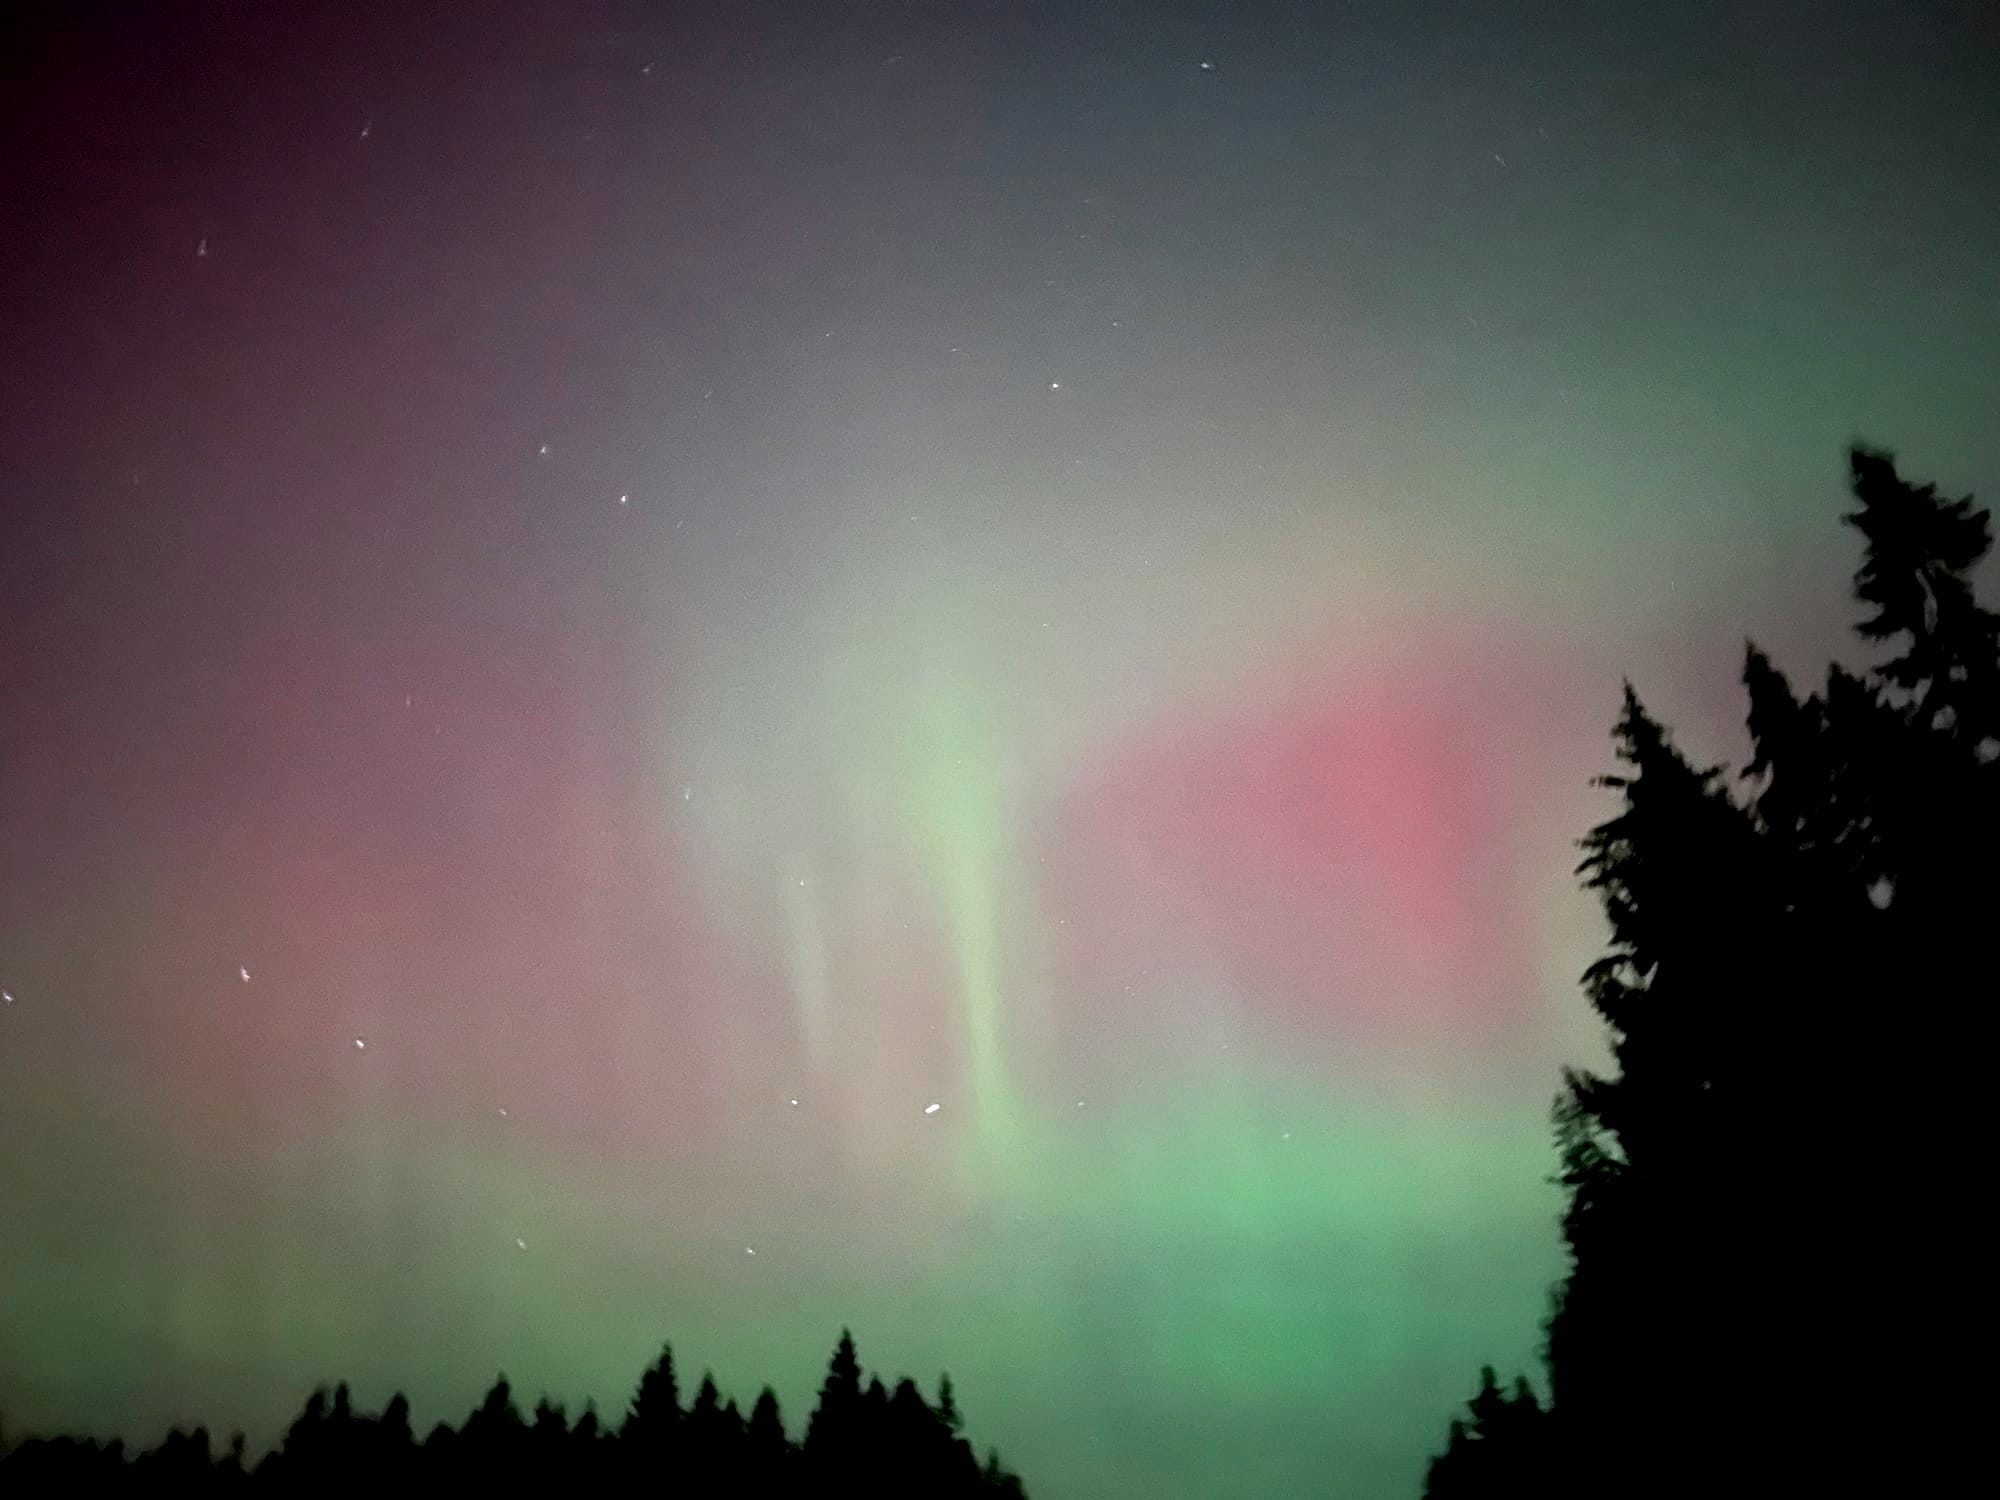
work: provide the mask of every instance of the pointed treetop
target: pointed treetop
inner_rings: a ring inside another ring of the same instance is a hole
[[[783,1444],[785,1437],[778,1398],[771,1386],[765,1385],[760,1392],[749,1416],[749,1430],[753,1439],[760,1441],[774,1441],[779,1445]]]
[[[713,1379],[712,1373],[705,1370],[690,1411],[707,1416],[715,1414],[720,1409],[720,1392]]]
[[[402,1392],[398,1391],[392,1394],[379,1419],[380,1425],[398,1430],[406,1439],[410,1431],[410,1409],[407,1397]]]
[[[856,1346],[850,1331],[844,1328],[829,1365],[828,1374],[824,1390],[859,1394],[861,1383],[861,1373]]]
[[[1849,451],[1850,489],[1860,507],[1842,518],[1866,538],[1866,551],[1853,588],[1857,599],[1875,610],[1856,627],[1865,640],[1888,642],[1906,637],[1906,649],[1879,669],[1883,679],[1906,690],[1949,682],[1959,673],[1990,667],[1995,640],[2000,638],[2000,617],[1979,606],[1969,575],[1992,547],[1989,515],[1968,496],[1942,501],[1934,484],[1915,485],[1899,476],[1890,453],[1857,445]]]
[[[643,1374],[629,1409],[625,1427],[638,1433],[663,1431],[678,1421],[680,1414],[678,1387],[671,1344],[667,1343],[656,1361]]]

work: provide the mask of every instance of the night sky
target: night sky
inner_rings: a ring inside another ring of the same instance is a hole
[[[1571,876],[1625,674],[1699,755],[1738,754],[1736,672],[1746,633],[1807,676],[1844,644],[1843,445],[1867,437],[1954,492],[2000,493],[2000,28],[1986,4],[678,4],[340,5],[35,5],[3,26],[0,349],[0,1420],[153,1438],[173,1419],[271,1439],[315,1381],[347,1376],[366,1405],[406,1388],[421,1422],[460,1415],[492,1379],[617,1411],[661,1339],[745,1398],[772,1379],[795,1433],[843,1323],[872,1369],[954,1377],[971,1422],[1044,1500],[1409,1495],[1482,1361],[1525,1367],[1559,1258],[1546,1114],[1558,1067],[1595,1046],[1575,979],[1601,932]]]

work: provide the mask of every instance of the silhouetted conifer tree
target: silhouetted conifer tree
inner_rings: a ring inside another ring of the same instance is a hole
[[[617,1438],[616,1464],[628,1483],[646,1484],[658,1481],[678,1463],[684,1416],[681,1406],[671,1344],[665,1344],[658,1359],[643,1374]]]
[[[569,1479],[569,1470],[574,1457],[571,1444],[571,1428],[563,1407],[544,1396],[537,1402],[529,1426],[524,1477],[535,1485],[562,1484]]]
[[[741,1459],[742,1421],[733,1401],[725,1405],[711,1374],[705,1373],[686,1417],[684,1455],[679,1469],[697,1488],[722,1484],[734,1473]]]
[[[744,1443],[744,1474],[746,1486],[754,1493],[759,1489],[775,1493],[793,1478],[795,1456],[784,1429],[778,1399],[774,1391],[767,1385],[761,1390],[748,1419]]]
[[[843,1329],[804,1435],[804,1451],[817,1471],[846,1478],[854,1468],[861,1436],[863,1395],[858,1355],[850,1331]]]
[[[587,1401],[584,1408],[569,1431],[567,1447],[566,1469],[561,1478],[562,1485],[582,1494],[600,1493],[614,1484],[612,1460],[617,1446],[616,1440],[606,1434],[593,1402]]]
[[[1538,1496],[1546,1493],[1551,1481],[1547,1456],[1548,1427],[1543,1410],[1525,1378],[1518,1379],[1511,1392],[1502,1392],[1492,1366],[1482,1368],[1479,1388],[1469,1403],[1469,1421],[1452,1420],[1446,1449],[1428,1468],[1425,1493],[1434,1500],[1453,1500],[1457,1497],[1507,1495]]]
[[[667,1433],[677,1428],[683,1415],[679,1402],[679,1394],[671,1344],[663,1345],[661,1356],[643,1374],[629,1410],[623,1430],[624,1435],[643,1439],[655,1433]]]
[[[1977,603],[1971,574],[1991,546],[1986,513],[1901,479],[1888,455],[1858,446],[1850,452],[1851,524],[1867,542],[1854,593],[1870,610],[1858,632],[1894,653],[1865,676],[1833,668],[1821,693],[1802,696],[1753,644],[1743,667],[1752,752],[1740,801],[1715,769],[1691,766],[1629,688],[1616,732],[1621,810],[1585,838],[1582,872],[1608,917],[1612,946],[1584,975],[1588,998],[1607,1028],[1613,1069],[1567,1071],[1554,1113],[1570,1264],[1546,1325],[1551,1408],[1542,1415],[1524,1386],[1505,1399],[1490,1374],[1430,1472],[1431,1495],[1526,1493],[1541,1482],[1566,1495],[1938,1491],[1947,1433],[1974,1420],[1961,1379],[1944,1376],[1923,1341],[1965,1319],[1976,1284],[1966,1183],[1978,1174],[1992,978],[1984,933],[2000,906],[2000,618]],[[1878,1377],[1844,1388],[1811,1375],[1858,1364]]]
[[[987,1461],[981,1472],[982,1489],[985,1493],[1008,1500],[1017,1497],[1026,1500],[1020,1479],[1002,1466],[997,1450],[989,1450]]]

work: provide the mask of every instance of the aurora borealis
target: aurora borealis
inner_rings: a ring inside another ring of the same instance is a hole
[[[1842,639],[1842,446],[1868,436],[1955,492],[2000,489],[2000,24],[1978,4],[1573,4],[533,3],[447,7],[82,4],[8,23],[4,148],[17,221],[0,253],[0,705],[0,1421],[155,1435],[174,1419],[270,1438],[316,1380],[348,1377],[365,1404],[406,1389],[420,1421],[463,1410],[502,1368],[520,1390],[618,1409],[661,1339],[744,1398],[771,1378],[795,1431],[843,1323],[871,1369],[953,1377],[972,1420],[1043,1500],[1410,1494],[1479,1364],[1524,1365],[1558,1260],[1546,1114],[1558,1067],[1595,1046],[1575,980],[1601,933],[1571,874],[1626,675],[1699,756],[1738,755],[1734,677],[1746,634],[1811,676]]]

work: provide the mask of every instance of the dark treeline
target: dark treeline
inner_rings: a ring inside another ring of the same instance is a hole
[[[1953,1493],[1972,1458],[1958,1452],[1986,1426],[1961,1349],[1983,1350],[1990,1317],[1977,1204],[1984,1195],[1992,1002],[2000,990],[1990,955],[2000,895],[2000,617],[1979,604],[1972,575],[1992,543],[1987,512],[1900,478],[1890,455],[1856,446],[1849,454],[1853,526],[1866,542],[1854,594],[1867,611],[1857,633],[1888,657],[1860,674],[1833,666],[1822,690],[1802,696],[1753,644],[1743,666],[1752,757],[1736,778],[1689,763],[1629,687],[1615,737],[1625,772],[1604,779],[1622,806],[1583,840],[1581,873],[1608,915],[1612,944],[1582,981],[1610,1041],[1611,1069],[1567,1072],[1553,1109],[1569,1263],[1543,1327],[1547,1404],[1524,1377],[1505,1389],[1490,1367],[1427,1476],[1429,1497]]]
[[[1979,604],[1972,576],[1992,546],[1987,512],[1900,477],[1890,455],[1850,450],[1851,524],[1866,543],[1854,593],[1867,612],[1857,632],[1887,658],[1857,673],[1834,665],[1820,690],[1801,694],[1754,644],[1742,668],[1752,757],[1737,775],[1690,762],[1629,686],[1616,728],[1618,810],[1583,839],[1580,874],[1603,903],[1611,945],[1582,978],[1609,1041],[1610,1067],[1566,1070],[1553,1112],[1568,1264],[1544,1322],[1543,1388],[1487,1370],[1427,1475],[1429,1499],[1951,1493],[1985,1415],[1958,1348],[1983,1349],[1988,1325],[1982,1211],[1995,973],[1988,953],[2000,908],[2000,616]],[[948,1380],[929,1400],[910,1381],[865,1380],[844,1334],[800,1441],[790,1440],[768,1387],[745,1416],[706,1379],[683,1407],[669,1351],[645,1375],[627,1414],[614,1425],[543,1403],[524,1416],[503,1379],[462,1425],[415,1438],[400,1395],[374,1416],[353,1411],[345,1387],[315,1393],[278,1448],[252,1467],[239,1440],[218,1456],[204,1431],[176,1432],[147,1453],[72,1439],[31,1439],[0,1451],[0,1491],[147,1482],[209,1488],[303,1487],[385,1480],[663,1486],[686,1494],[1021,1495],[1020,1482],[967,1444]]]
[[[551,1493],[658,1493],[694,1496],[822,1494],[915,1497],[1024,1497],[1023,1487],[991,1451],[982,1465],[967,1440],[948,1375],[931,1400],[907,1377],[890,1390],[877,1375],[864,1381],[852,1337],[843,1331],[801,1440],[788,1437],[774,1392],[765,1386],[746,1417],[707,1374],[684,1406],[669,1345],[643,1376],[623,1420],[607,1423],[588,1405],[575,1419],[545,1398],[524,1415],[503,1375],[458,1428],[440,1423],[420,1440],[412,1429],[408,1401],[396,1394],[378,1414],[355,1411],[346,1385],[314,1391],[278,1446],[253,1465],[239,1434],[218,1454],[205,1428],[173,1431],[156,1447],[131,1455],[119,1441],[34,1437],[0,1448],[0,1493],[95,1493],[114,1488],[208,1492],[293,1492],[385,1484],[414,1491],[508,1493],[546,1485]]]

